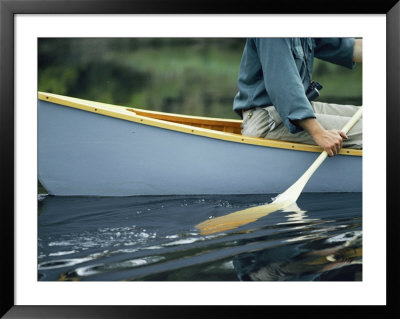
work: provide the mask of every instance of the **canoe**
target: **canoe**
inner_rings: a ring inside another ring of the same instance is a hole
[[[222,119],[174,114],[113,105],[42,92],[38,92],[38,179],[51,195],[62,196],[123,196],[146,195],[195,195],[218,194],[264,194],[280,193],[295,182],[322,151],[318,146],[242,136],[240,132],[241,120]],[[304,192],[362,192],[362,150],[343,148],[339,155],[327,159],[315,173],[304,188]]]

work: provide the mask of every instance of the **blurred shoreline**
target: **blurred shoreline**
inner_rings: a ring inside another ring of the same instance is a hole
[[[38,74],[39,90],[47,92],[124,106],[128,106],[158,111],[192,115],[239,119],[232,109],[233,99],[237,91],[237,77],[245,39],[241,38],[39,38]],[[343,104],[362,105],[362,64],[351,70],[315,59],[313,78],[324,85],[319,101]]]

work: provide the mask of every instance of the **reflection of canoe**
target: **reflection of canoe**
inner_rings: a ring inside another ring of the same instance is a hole
[[[187,116],[128,108],[45,93],[39,93],[38,112],[38,173],[40,181],[51,195],[84,195],[107,196],[196,194],[239,194],[280,193],[296,181],[318,155],[320,149],[315,146],[240,136],[240,120],[234,120]],[[304,192],[360,192],[362,188],[362,150],[343,149],[340,155],[327,159],[311,178],[305,188]]]

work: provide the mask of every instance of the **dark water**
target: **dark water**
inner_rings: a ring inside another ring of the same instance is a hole
[[[278,211],[237,229],[209,235],[200,235],[195,225],[211,217],[219,216],[268,202],[276,195],[204,196],[176,196],[107,198],[85,197],[56,197],[39,195],[38,236],[38,279],[42,281],[64,280],[103,281],[137,280],[144,281],[227,281],[250,280],[277,281],[362,281],[362,193],[331,193],[309,194],[305,193],[300,196],[296,206],[288,211]]]

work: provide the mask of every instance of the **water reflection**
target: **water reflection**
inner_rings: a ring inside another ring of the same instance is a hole
[[[362,237],[361,233],[353,232],[348,232],[345,237],[350,237],[344,243],[328,248],[322,248],[329,246],[329,240],[318,240],[311,242],[305,242],[298,244],[291,244],[284,247],[275,247],[260,251],[238,255],[234,258],[233,263],[240,279],[244,281],[311,281],[321,280],[328,281],[332,280],[337,281],[358,281],[362,280],[362,250],[361,245]]]
[[[295,231],[295,235],[282,241],[290,244],[277,246],[259,251],[241,254],[234,257],[233,264],[240,280],[245,281],[316,281],[320,280],[329,281],[362,281],[362,231],[348,231],[332,236],[332,233],[348,228],[347,221],[342,220],[343,224],[330,226],[319,219],[309,218],[306,210],[301,210],[295,202],[294,204],[283,211],[286,215],[287,221],[278,223],[278,225],[292,225],[291,230]]]
[[[277,224],[281,225],[290,224],[297,223],[295,224],[300,224],[308,222],[315,221],[320,220],[318,219],[313,219],[308,217],[306,211],[301,209],[297,204],[298,203],[293,203],[288,207],[283,210],[284,213],[288,212],[291,214],[287,215],[286,214],[287,221],[279,223]]]

